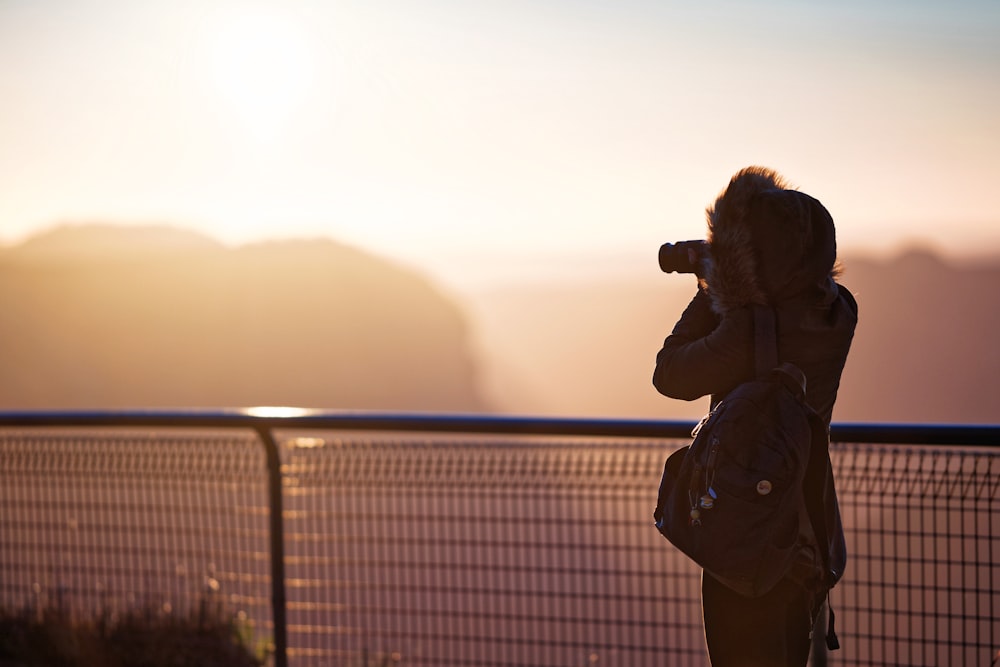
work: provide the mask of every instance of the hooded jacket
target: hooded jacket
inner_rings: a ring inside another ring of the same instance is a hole
[[[653,383],[659,392],[674,399],[692,400],[711,395],[713,406],[737,385],[754,378],[753,304],[770,305],[775,311],[779,362],[792,362],[806,374],[806,399],[829,427],[840,381],[857,322],[857,304],[848,290],[837,283],[835,227],[831,216],[819,201],[788,186],[780,174],[762,167],[749,167],[738,172],[708,210],[708,251],[702,258],[698,291],[683,313],[657,355]],[[831,475],[826,491],[829,524],[834,530],[828,547],[835,580],[843,573],[846,555]]]
[[[807,400],[829,425],[842,373],[857,322],[857,304],[848,290],[836,283],[836,243],[833,219],[819,201],[787,186],[782,176],[763,167],[749,167],[736,174],[708,211],[708,252],[703,254],[698,291],[674,327],[657,356],[653,384],[662,395],[689,401],[712,394],[714,403],[739,384],[754,377],[753,306],[757,304],[771,305],[776,313],[779,360],[795,363],[807,377]]]

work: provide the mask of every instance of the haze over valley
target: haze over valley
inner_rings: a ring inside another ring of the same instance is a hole
[[[694,290],[692,277],[661,274],[653,264],[609,275],[453,289],[411,268],[329,240],[279,241],[228,248],[196,233],[169,228],[92,225],[58,228],[0,252],[0,347],[4,352],[4,372],[0,382],[0,409],[293,406],[338,409],[416,410],[594,417],[697,418],[707,409],[707,399],[688,403],[660,397],[649,384],[655,352]],[[1000,354],[991,341],[1000,319],[993,305],[1000,290],[1000,261],[963,265],[926,251],[913,250],[888,258],[845,257],[843,282],[856,294],[862,315],[834,416],[835,421],[918,422],[996,422],[1000,379]]]

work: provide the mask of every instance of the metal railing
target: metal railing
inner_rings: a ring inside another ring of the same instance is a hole
[[[464,415],[341,413],[261,409],[242,411],[0,413],[0,608],[62,604],[76,614],[120,613],[140,605],[171,613],[211,598],[239,618],[252,642],[272,647],[275,665],[421,664],[426,665],[705,665],[697,568],[667,544],[652,526],[651,512],[664,456],[688,440],[688,422],[545,419]],[[1000,645],[1000,426],[840,425],[833,427],[831,449],[851,556],[847,574],[832,594],[843,650],[815,660],[840,665],[989,665]]]

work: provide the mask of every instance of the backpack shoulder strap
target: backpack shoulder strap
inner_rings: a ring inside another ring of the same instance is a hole
[[[829,452],[829,431],[823,419],[805,403],[806,377],[798,367],[788,362],[779,365],[775,309],[769,306],[755,304],[753,308],[754,324],[754,362],[756,378],[763,378],[773,372],[801,399],[808,415],[812,434],[809,457],[803,483],[804,504],[816,538],[825,575],[830,575],[830,558],[831,530],[827,521],[825,497],[832,477]],[[826,642],[828,650],[837,650],[840,646],[835,630],[834,609],[829,608]]]
[[[776,315],[774,310],[771,306],[753,304],[754,331],[755,377],[762,378],[778,365],[778,358],[776,324]]]
[[[825,498],[832,474],[830,467],[829,444],[829,432],[822,418],[814,412],[810,412],[810,420],[813,435],[810,454],[803,486],[805,505],[816,539],[825,574],[829,576],[831,572],[830,557],[831,532],[827,520]],[[835,629],[835,616],[831,605],[828,609],[828,626],[826,632],[826,646],[830,651],[840,649],[840,644]],[[833,585],[828,581],[828,587]]]
[[[830,532],[826,517],[825,497],[827,491],[830,462],[829,453],[829,434],[822,417],[810,410],[809,418],[812,434],[810,453],[803,483],[803,487],[806,507],[814,532],[820,546],[820,552],[825,570],[829,570],[829,554]]]

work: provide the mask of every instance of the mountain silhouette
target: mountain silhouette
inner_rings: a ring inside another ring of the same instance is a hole
[[[217,407],[271,405],[355,409],[478,411],[489,409],[481,397],[464,314],[422,275],[350,247],[326,240],[273,242],[229,248],[194,233],[168,228],[89,225],[59,228],[0,252],[0,345],[4,361],[0,385],[0,409],[66,409],[148,407]]]
[[[282,405],[323,408],[489,412],[579,417],[696,419],[707,410],[707,399],[685,403],[658,395],[651,385],[653,362],[660,343],[695,290],[692,276],[664,275],[653,264],[624,277],[529,284],[469,291],[457,303],[421,274],[329,239],[273,242],[230,248],[195,233],[164,227],[141,228],[89,225],[56,229],[0,252],[1,408],[212,407]],[[1000,352],[992,340],[1000,325],[995,296],[1000,292],[1000,260],[973,265],[947,262],[930,251],[912,250],[888,259],[845,257],[843,281],[860,303],[860,320],[834,413],[834,421],[996,423],[1000,417]]]
[[[861,317],[845,373],[835,414],[840,420],[930,423],[1000,423],[1000,352],[994,339],[1000,328],[1000,310],[996,309],[1000,285],[1000,260],[962,264],[946,261],[932,251],[914,249],[888,260],[856,259],[848,262],[844,281],[857,296]]]

